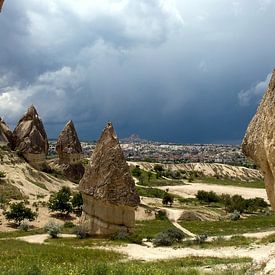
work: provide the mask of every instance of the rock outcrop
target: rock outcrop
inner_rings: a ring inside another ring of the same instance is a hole
[[[242,146],[242,150],[245,155],[253,160],[263,173],[267,195],[273,209],[275,211],[275,127],[274,129],[275,121],[275,68],[273,74],[266,92],[259,107],[258,108],[256,113],[249,125],[244,138]]]
[[[47,137],[42,121],[39,117],[37,112],[34,106],[30,106],[27,111],[19,121],[13,133],[13,143],[14,149],[19,151],[30,164],[34,167],[39,170],[43,170],[47,168],[46,161],[46,156],[48,152],[48,141]]]
[[[4,144],[8,144],[12,145],[12,132],[2,118],[0,118],[0,143]]]
[[[79,141],[77,133],[74,126],[73,122],[70,120],[65,126],[61,132],[58,138],[56,146],[56,151],[59,157],[59,164],[64,174],[68,179],[72,181],[77,182],[81,179],[84,173],[84,168],[81,163],[83,152],[82,154],[82,149],[80,141]]]
[[[114,130],[112,124],[108,123],[103,132],[97,144],[92,156],[91,161],[81,181],[79,187],[82,194],[84,203],[83,207],[82,222],[88,230],[90,234],[97,235],[109,235],[121,231],[132,232],[135,222],[135,207],[140,203],[140,199],[136,191],[134,182]]]

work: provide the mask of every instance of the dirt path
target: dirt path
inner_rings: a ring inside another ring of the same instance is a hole
[[[16,239],[24,241],[30,243],[43,244],[46,240],[50,238],[51,237],[47,234],[36,234],[38,235],[33,235],[21,237],[16,238]],[[59,237],[64,238],[72,238],[76,237],[75,235],[71,234],[60,234]]]
[[[233,195],[238,194],[242,196],[246,199],[258,197],[262,198],[268,202],[268,201],[265,189],[257,188],[251,188],[232,186],[219,185],[213,184],[195,183],[191,183],[186,185],[170,186],[166,186],[156,187],[163,190],[169,189],[169,193],[175,194],[184,197],[194,197],[197,193],[200,190],[209,191],[213,191],[217,193],[217,194],[221,194],[225,193],[226,194]]]
[[[111,249],[118,252],[128,255],[131,259],[138,260],[150,261],[163,260],[188,257],[188,256],[207,257],[229,258],[236,257],[249,257],[256,261],[260,261],[275,252],[275,244],[264,245],[244,248],[231,247],[227,247],[207,249],[181,248],[177,249],[169,247],[150,247],[142,246],[134,244],[128,244],[127,246],[119,247],[112,247]]]

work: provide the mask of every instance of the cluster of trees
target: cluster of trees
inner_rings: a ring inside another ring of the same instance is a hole
[[[83,200],[80,192],[72,194],[70,188],[66,187],[62,187],[57,193],[51,195],[48,204],[48,209],[52,212],[58,212],[64,215],[68,215],[73,212],[77,215],[81,215],[82,211]],[[27,207],[24,202],[15,202],[10,205],[9,211],[5,211],[4,214],[7,220],[12,220],[19,226],[23,220],[27,220],[32,221],[36,219],[38,215],[37,211],[33,211],[31,208]]]
[[[52,195],[51,196],[48,203],[48,207],[51,212],[58,212],[62,214],[68,215],[73,212],[77,214],[81,214],[82,210],[83,201],[81,193],[76,193],[72,195],[70,188],[64,186],[56,193]]]
[[[250,213],[261,211],[269,206],[268,205],[262,198],[245,199],[241,196],[239,195],[235,195],[231,196],[227,194],[225,194],[219,195],[212,191],[209,192],[201,190],[197,192],[196,197],[198,200],[207,203],[220,203],[224,205],[226,211],[231,213],[235,211],[235,210],[240,212],[241,213],[245,212]]]

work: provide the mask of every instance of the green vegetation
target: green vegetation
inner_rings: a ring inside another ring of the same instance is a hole
[[[164,186],[171,185],[169,186],[178,185],[183,185],[185,184],[181,181],[177,180],[170,180],[163,178],[161,173],[159,171],[158,173],[153,171],[146,171],[142,169],[141,169],[138,165],[133,168],[133,167],[130,169],[133,176],[137,178],[139,180],[138,184],[140,185],[147,186],[152,186],[150,187],[157,186]]]
[[[163,231],[167,231],[169,229],[173,229],[175,228],[173,224],[166,218],[162,219],[158,219],[145,221],[136,221],[136,224],[135,233],[143,238],[147,238],[152,239],[158,234]]]
[[[211,257],[207,258],[193,257],[163,261],[152,262],[130,261],[125,261],[125,256],[115,252],[87,248],[77,249],[73,247],[60,245],[58,239],[50,242],[46,245],[30,244],[14,240],[4,240],[0,241],[1,248],[0,261],[1,274],[33,274],[52,275],[59,274],[61,275],[70,274],[74,275],[79,274],[129,274],[133,275],[142,274],[162,275],[167,274],[199,274],[198,267],[209,266],[214,269],[216,265],[225,264],[236,264],[240,265],[239,270],[235,266],[230,270],[218,273],[221,274],[244,274],[251,262],[251,258],[238,258],[222,259]]]
[[[12,199],[15,200],[20,200],[24,199],[24,197],[18,188],[10,183],[8,183],[10,182],[6,180],[0,182],[0,201],[5,202],[3,201],[8,201]]]
[[[46,232],[53,238],[57,238],[58,236],[61,232],[61,225],[54,222],[48,222],[44,227],[45,232]]]
[[[153,244],[156,246],[171,246],[172,244],[181,242],[184,237],[185,237],[182,231],[177,228],[171,228],[169,229],[159,233],[153,240]]]
[[[195,234],[206,234],[209,236],[215,236],[215,235],[219,236],[224,235],[236,235],[249,232],[259,232],[265,230],[275,230],[275,214],[268,216],[258,215],[260,216],[251,216],[247,218],[234,221],[227,220],[223,221],[181,221],[180,224],[185,228]]]
[[[74,212],[75,212],[79,215],[81,215],[82,212],[83,200],[82,196],[80,192],[77,192],[76,194],[75,192],[71,200],[72,206],[74,210]]]
[[[161,199],[165,196],[166,192],[160,189],[149,187],[137,187],[137,191],[140,196],[155,198],[161,198]]]
[[[171,207],[174,201],[174,196],[166,192],[162,200],[162,204],[165,205],[169,205]]]
[[[201,176],[195,181],[198,182],[210,184],[225,185],[244,187],[253,188],[265,188],[264,182],[261,180],[248,182],[248,181],[235,180],[226,178],[221,178],[211,177]]]
[[[28,209],[23,202],[15,202],[10,205],[10,211],[7,211],[4,213],[7,220],[14,220],[17,225],[20,225],[23,220],[27,220],[32,221],[37,217],[37,213],[32,211],[29,207]]]
[[[266,237],[262,238],[260,242],[264,244],[273,243],[275,242],[275,234],[272,234]]]
[[[238,195],[231,196],[227,194],[217,195],[215,192],[211,191],[209,192],[201,190],[197,192],[196,197],[199,201],[210,204],[211,203],[218,203],[225,207],[225,211],[233,213],[231,212],[237,211],[241,213],[245,212],[248,213],[252,213],[260,211],[261,212],[266,209],[267,209],[268,205],[262,198],[244,199],[242,196]]]

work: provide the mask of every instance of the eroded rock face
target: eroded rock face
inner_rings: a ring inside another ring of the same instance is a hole
[[[82,157],[82,148],[76,131],[73,122],[69,121],[61,132],[57,141],[56,148],[59,158],[59,163],[63,172],[66,177],[72,181],[77,182],[81,179],[84,173],[84,168],[81,163]]]
[[[268,88],[256,113],[249,125],[244,138],[242,146],[242,150],[245,155],[253,160],[263,173],[267,195],[273,209],[275,211],[275,126],[275,70],[273,70],[273,74],[269,84]]]
[[[48,152],[48,141],[46,133],[42,122],[38,115],[38,114],[34,106],[31,106],[19,121],[13,133],[14,145],[14,149],[20,151],[29,162],[33,166],[38,169],[42,169],[45,165],[45,159]]]
[[[135,188],[135,184],[132,177],[113,127],[111,123],[108,123],[103,132],[92,155],[91,161],[80,183],[80,190],[82,194],[84,203],[82,221],[88,229],[91,234],[97,234],[108,235],[120,231],[132,231],[135,221],[135,215],[134,211],[136,206],[141,202]]]
[[[11,146],[12,142],[12,132],[2,118],[0,118],[0,142],[10,144]]]

